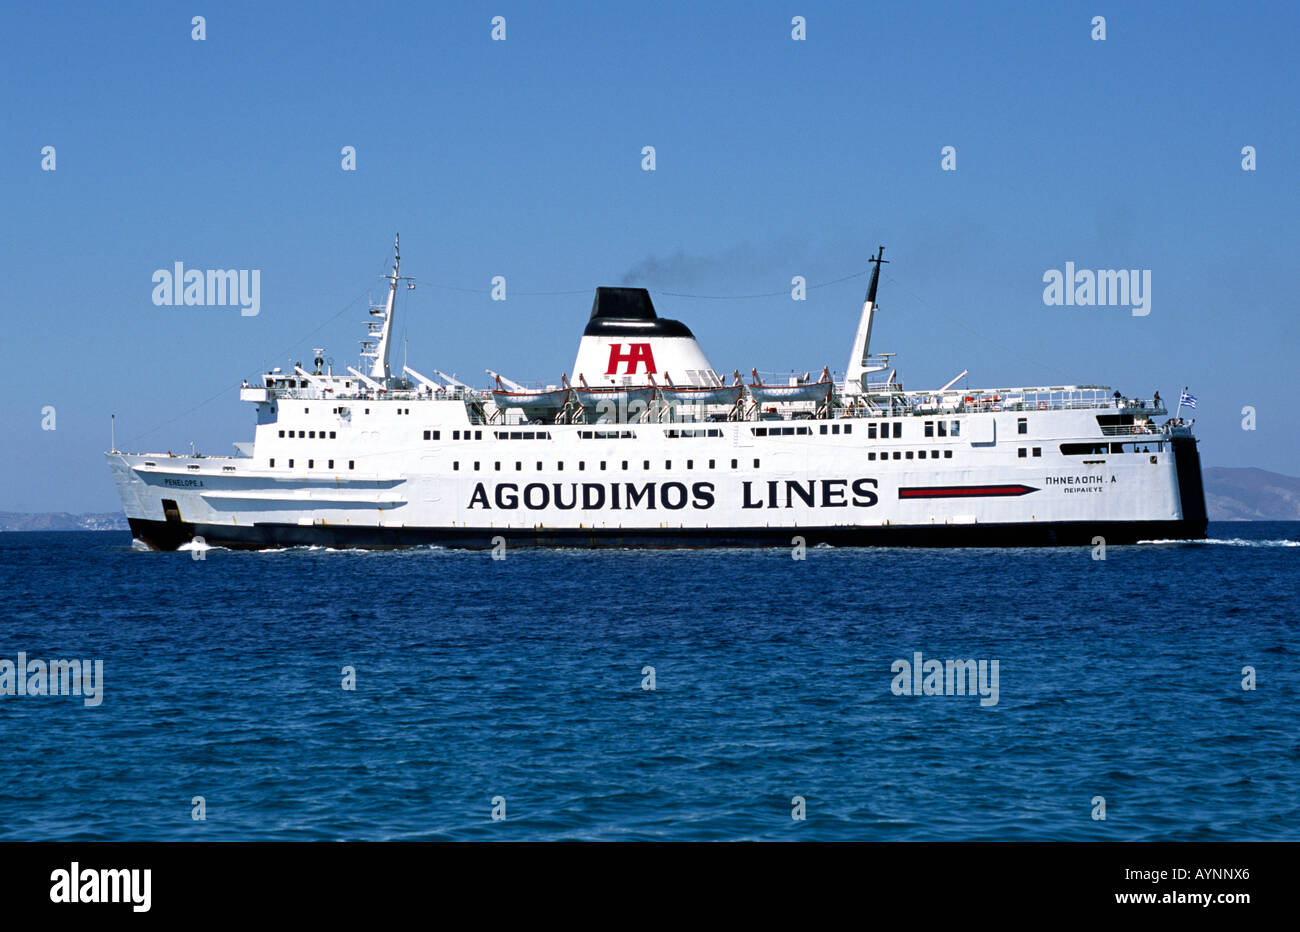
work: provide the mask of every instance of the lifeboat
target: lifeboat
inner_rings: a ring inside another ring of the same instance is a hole
[[[752,370],[753,383],[748,386],[749,393],[758,403],[822,402],[827,400],[834,388],[834,381],[830,378],[828,369],[824,368],[821,378],[818,382],[810,382],[807,375],[791,384],[783,385],[764,385],[759,378],[756,370]]]
[[[613,404],[618,406],[620,410],[626,411],[631,404],[638,403],[647,407],[653,399],[657,388],[652,384],[644,386],[616,386],[592,387],[587,384],[583,375],[579,374],[579,385],[573,388],[572,392],[584,408],[599,411],[600,406]]]
[[[671,402],[683,404],[733,405],[738,402],[744,390],[744,386],[722,386],[718,387],[672,387],[660,389],[663,397]]]
[[[502,377],[496,376],[497,388],[489,392],[499,409],[520,408],[530,420],[542,419],[552,419],[562,410],[568,402],[571,391],[566,380],[562,379],[562,387],[558,388],[550,387],[539,390],[528,390],[512,382],[508,388],[502,384]]]
[[[671,403],[689,405],[699,404],[708,405],[722,405],[733,406],[739,402],[745,387],[740,383],[737,375],[737,382],[730,386],[723,385],[713,386],[675,386],[670,376],[665,376],[668,385],[660,388],[661,396]]]
[[[499,408],[516,407],[527,410],[534,409],[549,409],[558,410],[562,409],[570,393],[568,388],[551,390],[525,391],[492,390],[491,394]]]

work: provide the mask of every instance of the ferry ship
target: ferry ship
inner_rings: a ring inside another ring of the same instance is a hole
[[[571,370],[557,384],[529,386],[489,370],[490,385],[479,390],[435,368],[431,376],[391,362],[401,253],[396,241],[385,303],[372,307],[357,366],[338,373],[320,348],[311,368],[272,369],[239,393],[257,412],[252,442],[235,443],[235,456],[108,452],[107,459],[135,539],[154,549],[174,549],[192,542],[241,549],[317,546],[347,548],[550,546],[561,547],[818,546],[1024,546],[1122,544],[1143,540],[1204,538],[1207,519],[1196,438],[1159,398],[1131,399],[1100,385],[957,389],[966,371],[934,390],[906,390],[891,354],[870,351],[884,247],[877,252],[843,379],[828,370],[781,378],[716,370],[686,324],[658,316],[646,289],[599,286]]]

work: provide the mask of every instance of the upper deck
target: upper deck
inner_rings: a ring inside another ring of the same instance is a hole
[[[487,369],[497,387],[479,389],[435,369],[433,379],[405,365],[390,368],[389,359],[399,281],[400,255],[396,249],[386,304],[371,306],[359,366],[338,375],[318,348],[313,372],[296,365],[287,373],[275,368],[261,377],[262,385],[243,385],[240,399],[259,404],[259,424],[275,419],[281,402],[336,402],[331,413],[347,418],[357,402],[368,416],[371,404],[409,415],[408,405],[441,422],[507,425],[865,419],[1000,414],[1010,412],[1095,412],[1104,434],[1187,431],[1178,417],[1157,423],[1169,413],[1157,393],[1147,398],[1126,397],[1104,385],[1061,385],[982,388],[954,387],[968,373],[964,371],[937,390],[905,390],[892,353],[875,353],[870,346],[883,246],[876,258],[848,368],[842,375],[824,367],[818,377],[752,372],[752,380],[743,380],[738,369],[730,378],[713,369],[686,326],[658,317],[645,290],[600,288],[572,370],[556,384],[525,386]]]
[[[886,391],[883,386],[858,396],[845,396],[837,382],[828,393],[828,402],[801,401],[785,402],[759,398],[746,386],[739,405],[693,404],[674,396],[673,390],[636,386],[649,392],[649,401],[631,411],[612,409],[613,419],[600,412],[600,421],[662,420],[670,408],[679,416],[693,412],[697,420],[819,419],[924,416],[1000,412],[1095,410],[1145,420],[1168,415],[1162,399],[1124,397],[1108,386],[1028,386],[912,392],[903,391],[897,385]],[[287,376],[268,373],[263,387],[243,385],[240,400],[256,403],[275,403],[284,401],[395,402],[461,402],[483,411],[486,418],[504,423],[523,422],[528,419],[510,417],[511,405],[499,406],[492,391],[459,384],[414,383],[410,380],[390,381],[391,389],[364,379],[330,375]],[[596,423],[597,417],[592,410],[560,419],[560,405],[554,423]],[[795,382],[794,386],[814,386],[819,383]],[[549,391],[565,391],[551,385]]]

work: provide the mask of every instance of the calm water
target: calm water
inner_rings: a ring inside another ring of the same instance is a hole
[[[329,839],[1300,839],[1300,731],[1297,727],[1300,524],[1211,524],[1212,542],[1111,548],[1104,563],[1084,549],[979,551],[811,550],[801,563],[785,552],[512,552],[501,562],[480,551],[205,553],[206,558],[132,551],[128,533],[0,534],[0,588],[7,614],[0,632],[0,658],[102,658],[104,702],[88,709],[80,697],[0,696],[0,839]],[[982,707],[979,696],[894,696],[891,663],[920,651],[927,658],[999,661],[998,703]],[[807,821],[791,819],[793,796],[806,798]],[[1257,669],[1258,689],[1242,690],[1242,667]],[[205,797],[207,821],[191,819],[192,797]],[[1106,797],[1106,821],[1093,821],[1093,796]],[[506,821],[491,820],[495,796],[505,797]],[[355,690],[342,689],[342,667],[356,668]],[[643,667],[653,666],[656,690],[643,689]]]

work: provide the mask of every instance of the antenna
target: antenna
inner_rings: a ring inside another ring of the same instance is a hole
[[[871,279],[865,300],[875,305],[876,301],[876,295],[881,264],[888,264],[889,260],[883,260],[883,245],[878,247],[878,255],[867,260],[874,265]]]
[[[117,452],[115,440],[115,413],[111,415],[111,446],[110,448],[111,452]]]
[[[845,395],[855,395],[865,391],[864,379],[867,374],[879,369],[868,365],[869,349],[876,306],[876,299],[881,265],[890,261],[883,259],[883,245],[880,245],[876,256],[870,257],[868,261],[873,264],[872,277],[864,300],[858,328],[855,337],[845,378],[844,391]]]
[[[396,234],[394,245],[394,262],[391,275],[384,276],[390,281],[389,292],[386,305],[382,312],[372,308],[371,314],[375,316],[383,315],[383,324],[379,334],[378,344],[372,354],[368,347],[363,345],[362,356],[374,356],[369,376],[376,380],[386,380],[390,377],[389,364],[389,355],[393,321],[395,310],[395,301],[399,280],[413,281],[413,279],[399,276],[400,262],[400,234]]]

